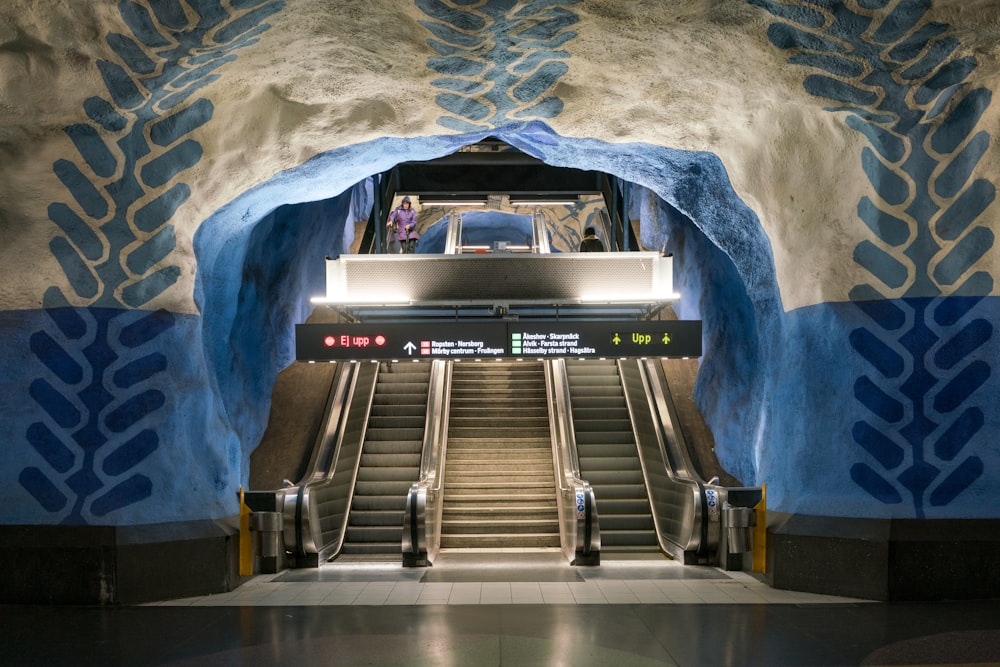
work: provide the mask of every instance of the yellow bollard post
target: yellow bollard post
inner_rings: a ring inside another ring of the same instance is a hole
[[[240,522],[239,545],[239,572],[240,576],[253,576],[253,536],[250,529],[250,509],[245,503],[244,490],[241,486],[239,493],[239,508]]]
[[[761,488],[761,499],[755,507],[755,514],[756,521],[754,531],[752,557],[752,571],[758,573],[766,573],[766,567],[766,483]]]

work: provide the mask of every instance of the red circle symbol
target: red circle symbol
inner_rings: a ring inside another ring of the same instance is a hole
[[[385,337],[381,335],[376,335],[375,340],[376,345],[380,346],[384,345],[386,341]]]
[[[326,336],[324,339],[324,345],[327,347],[331,347],[335,346],[336,342],[336,338],[333,336]]]

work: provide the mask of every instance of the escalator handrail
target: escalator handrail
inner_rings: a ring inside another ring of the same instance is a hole
[[[661,423],[652,400],[649,379],[638,359],[618,360],[619,371],[630,416],[630,420],[635,426],[640,410],[652,421],[654,442],[649,442],[646,435],[634,427],[640,463],[650,498],[653,519],[660,548],[667,553],[674,553],[676,547],[683,551],[701,553],[704,547],[702,538],[705,534],[704,489],[698,481],[678,476],[673,470],[664,440]],[[654,467],[664,472],[667,479],[690,505],[692,514],[692,527],[697,526],[697,533],[675,534],[665,528],[665,517],[660,516],[660,508],[674,504],[661,496],[668,491],[653,484],[654,476],[650,474]],[[625,364],[636,364],[642,386],[641,393],[645,400],[637,401],[630,393],[628,385],[630,381],[624,371]],[[656,460],[647,460],[648,449],[654,449],[659,455]]]
[[[558,491],[557,496],[561,543],[564,554],[575,564],[594,564],[599,561],[601,547],[600,530],[597,503],[593,489],[587,481],[581,478],[572,415],[571,400],[564,359],[544,360],[547,395],[550,403],[549,418],[551,436],[553,444],[553,457]]]
[[[453,361],[435,360],[432,364],[429,384],[423,443],[421,449],[421,462],[418,481],[413,484],[408,492],[404,514],[401,550],[404,564],[410,566],[425,565],[433,559],[439,548],[442,505],[441,491],[445,475],[448,424],[450,412],[451,374]]]
[[[322,421],[322,426],[317,434],[309,462],[298,486],[326,477],[330,468],[334,465],[337,445],[343,438],[346,417],[351,399],[351,392],[356,381],[356,364],[338,363],[327,399],[327,403]]]
[[[551,253],[549,235],[547,234],[544,216],[539,213],[537,208],[532,215],[531,222],[532,226],[533,246],[532,251],[537,254],[547,254]]]
[[[299,485],[297,494],[291,495],[295,506],[285,508],[287,526],[291,522],[294,531],[295,551],[300,555],[317,554],[321,561],[338,554],[345,537],[350,505],[353,498],[366,432],[378,376],[378,364],[351,363],[351,381],[344,394],[338,398],[340,409],[328,410],[330,417],[337,416],[337,437],[327,464],[323,465],[324,456],[315,456],[317,465]],[[359,418],[358,442],[345,443],[345,437],[352,406],[358,404],[364,412]],[[325,531],[323,527],[323,517],[340,515],[340,520],[333,530]],[[357,444],[356,451],[351,460],[346,460],[342,455],[347,444]],[[327,496],[335,499],[335,507],[325,506],[321,517],[319,507]],[[350,471],[345,483],[336,481],[336,472],[345,470]],[[330,449],[331,444],[327,443],[321,446]],[[326,433],[331,430],[327,424]]]
[[[334,468],[339,444],[342,440],[356,379],[357,364],[342,363],[337,365],[327,398],[323,418],[313,446],[309,461],[301,478],[294,486],[280,492],[280,507],[283,507],[286,544],[292,545],[292,551],[298,556],[307,556],[307,549],[315,549],[314,541],[306,527],[308,521],[307,500],[309,496],[307,488],[309,484],[326,479]]]
[[[676,426],[679,422],[675,405],[667,387],[663,369],[658,361],[646,360],[640,366],[647,380],[650,399],[656,414],[660,416],[658,422],[664,436],[661,440],[665,453],[671,463],[674,474],[679,477],[702,482],[691,459],[682,431]]]
[[[461,239],[462,227],[462,217],[457,213],[456,209],[452,208],[447,212],[448,220],[444,254],[460,254],[462,243]]]

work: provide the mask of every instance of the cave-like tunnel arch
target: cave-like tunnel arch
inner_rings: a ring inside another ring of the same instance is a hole
[[[402,162],[437,158],[484,139],[486,132],[446,136],[380,139],[327,152],[248,191],[214,214],[201,226],[194,240],[199,269],[195,295],[203,316],[203,342],[211,376],[242,448],[242,478],[246,480],[250,454],[265,429],[271,390],[279,371],[293,361],[293,324],[307,320],[312,308],[308,298],[324,291],[324,256],[340,254],[346,223],[358,218],[351,205],[366,178]],[[719,461],[745,483],[756,482],[755,445],[742,434],[758,432],[768,344],[778,338],[780,304],[770,246],[757,218],[733,190],[721,161],[711,153],[693,153],[639,143],[618,144],[559,136],[542,123],[508,125],[489,134],[550,165],[604,171],[632,184],[642,196],[642,241],[675,254],[675,284],[684,297],[675,307],[682,318],[705,319],[705,350],[695,397],[715,435]]]

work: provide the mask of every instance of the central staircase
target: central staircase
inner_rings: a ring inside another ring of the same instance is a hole
[[[543,548],[560,546],[557,506],[544,370],[540,361],[513,361],[509,362],[465,362],[453,364],[442,518],[441,548]]]

